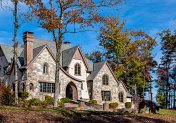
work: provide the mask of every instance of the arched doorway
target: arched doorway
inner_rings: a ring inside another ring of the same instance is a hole
[[[73,82],[71,82],[67,85],[66,90],[66,97],[72,100],[77,100],[78,98],[78,94],[76,86]]]

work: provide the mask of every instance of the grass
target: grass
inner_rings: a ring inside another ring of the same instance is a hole
[[[159,114],[163,115],[167,115],[176,116],[176,111],[174,110],[162,109],[160,109]]]
[[[64,110],[60,108],[52,109],[35,108],[26,108],[22,107],[8,106],[0,106],[0,110],[22,110],[31,111],[40,112],[51,113],[56,115],[61,114],[67,117],[71,117],[78,116],[83,117],[81,116],[97,115],[106,115],[104,114],[113,115],[117,115],[117,113],[115,112],[111,112],[95,111],[85,111],[69,110]],[[174,116],[176,116],[176,111],[174,110],[164,109],[160,109],[159,113],[158,111],[157,114],[135,114],[138,116],[144,116],[159,115]]]
[[[159,115],[163,116],[161,115],[166,116],[176,116],[176,111],[174,110],[164,109],[160,109],[158,113],[157,111],[157,114],[151,114],[153,113],[147,114],[135,114],[138,116],[149,116],[155,115]]]

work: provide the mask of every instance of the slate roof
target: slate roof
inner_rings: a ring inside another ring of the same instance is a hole
[[[78,46],[74,46],[76,47],[73,47],[69,49],[63,51],[62,54],[62,64],[63,62],[62,66],[65,67],[69,65],[75,53],[78,48]]]
[[[42,45],[42,46],[37,47],[33,49],[33,58],[35,58],[46,45]]]
[[[2,45],[3,44],[0,45],[5,56],[9,64],[10,62],[11,64],[11,60],[13,57],[13,47],[12,46]],[[17,50],[17,55],[20,56],[23,50],[23,48],[18,47]]]
[[[73,57],[73,56],[76,51],[78,47],[79,46],[71,47],[71,45],[67,44],[63,44],[61,47],[61,56],[60,60],[62,61],[60,65],[64,67],[69,65]],[[35,38],[33,44],[34,49],[33,50],[33,57],[34,59],[43,48],[46,44],[48,46],[53,54],[56,55],[56,49],[55,42],[41,39]],[[12,58],[13,58],[13,47],[11,46],[4,45],[0,45],[8,62],[10,63]],[[24,48],[22,47],[18,47],[17,52],[18,50],[18,64],[20,67],[24,65]],[[88,71],[93,71],[93,63],[89,60],[84,57],[88,66]]]
[[[93,71],[93,62],[88,59],[84,57],[88,66],[88,71]]]
[[[93,70],[89,76],[88,76],[87,80],[93,80],[101,69],[106,62],[107,61],[103,61],[103,62],[94,63],[93,66]]]

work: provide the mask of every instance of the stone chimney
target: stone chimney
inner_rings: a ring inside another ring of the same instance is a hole
[[[29,63],[33,58],[33,43],[34,39],[33,32],[29,32],[27,31],[23,33],[24,48],[24,65],[28,65]]]
[[[62,45],[62,50],[70,49],[71,47],[71,42],[65,41],[67,42],[63,42]]]

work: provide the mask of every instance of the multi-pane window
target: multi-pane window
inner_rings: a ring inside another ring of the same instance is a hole
[[[124,102],[123,95],[123,93],[121,92],[119,92],[119,102]]]
[[[76,63],[78,64],[75,64],[75,75],[81,75],[81,68],[80,64]]]
[[[46,62],[43,66],[43,72],[44,74],[48,74],[48,64]]]
[[[34,87],[33,83],[30,83],[29,87],[30,91],[34,91]]]
[[[55,91],[55,83],[49,83],[43,82],[39,82],[40,84],[40,92],[54,93]]]
[[[105,101],[110,101],[111,99],[111,92],[109,91],[102,91],[102,100]]]
[[[103,75],[102,80],[103,85],[108,85],[109,84],[108,80],[109,82],[108,77],[108,75],[104,74],[106,75]]]

